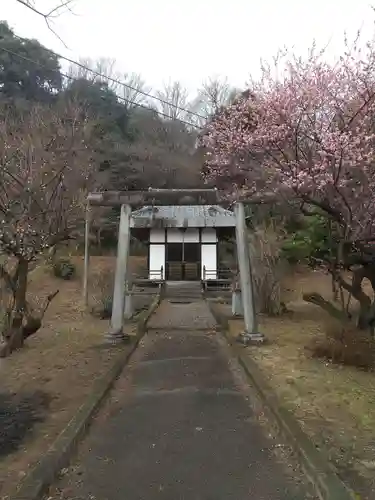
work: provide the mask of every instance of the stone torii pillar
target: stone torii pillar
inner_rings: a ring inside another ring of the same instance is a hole
[[[91,207],[88,201],[86,206],[85,221],[85,237],[84,260],[83,283],[83,294],[84,306],[87,307],[88,305],[88,286],[89,264],[89,260],[90,234],[91,212]]]
[[[256,315],[252,275],[251,268],[249,246],[247,235],[247,228],[246,224],[244,204],[239,202],[235,204],[236,230],[237,255],[240,274],[241,293],[243,306],[243,311],[245,326],[245,331],[239,334],[238,341],[245,344],[252,343],[262,343],[265,339],[263,334],[259,333]]]
[[[130,240],[130,221],[132,209],[130,205],[121,205],[121,211],[118,236],[118,241],[116,265],[112,309],[112,313],[110,326],[110,330],[106,336],[107,340],[113,344],[119,343],[123,341],[128,337],[123,333],[124,317],[124,313],[126,289],[126,282],[128,267]]]
[[[122,204],[121,208],[118,239],[117,254],[111,317],[110,330],[106,334],[106,340],[113,344],[121,342],[127,338],[123,331],[123,328],[125,316],[131,316],[131,296],[126,289],[127,270],[129,257],[130,239],[130,230],[131,206],[127,204]],[[86,209],[85,234],[85,250],[84,261],[83,284],[83,298],[85,306],[88,307],[88,287],[89,265],[89,241],[90,225],[92,217],[91,212],[91,202],[100,206],[101,201],[98,195],[91,194],[88,199],[88,203]]]

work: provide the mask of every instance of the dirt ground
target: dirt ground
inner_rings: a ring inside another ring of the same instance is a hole
[[[302,293],[317,291],[328,298],[332,296],[330,279],[319,272],[300,271],[290,277],[287,286],[287,305],[291,312],[278,318],[260,317],[260,327],[270,343],[261,347],[246,347],[247,354],[257,361],[264,374],[279,396],[298,419],[304,429],[313,439],[317,446],[323,448],[343,479],[356,491],[359,499],[375,499],[375,374],[348,367],[331,364],[318,359],[313,359],[305,348],[313,339],[323,335],[324,325],[327,318],[322,310],[312,305],[303,302]],[[234,336],[242,330],[244,324],[241,320],[230,321],[230,331]],[[228,306],[220,306],[225,308],[228,313]]]
[[[93,382],[96,378],[109,368],[112,360],[118,351],[105,346],[103,339],[109,325],[108,321],[98,319],[85,312],[82,301],[81,285],[82,281],[82,258],[74,257],[78,270],[76,278],[70,282],[53,277],[50,267],[42,266],[32,272],[29,288],[31,300],[36,296],[42,298],[59,288],[60,292],[52,302],[46,314],[43,328],[36,334],[28,339],[24,348],[14,353],[8,358],[0,360],[0,378],[1,382],[0,397],[0,497],[4,500],[15,485],[27,472],[30,466],[40,458],[67,424],[92,388]],[[110,274],[114,268],[114,257],[94,257],[91,262],[90,283],[90,298],[100,295],[100,291],[94,289],[96,281],[95,277],[101,274]],[[135,270],[140,263],[136,259],[130,259],[130,267]],[[134,327],[129,325],[128,332],[133,333]]]

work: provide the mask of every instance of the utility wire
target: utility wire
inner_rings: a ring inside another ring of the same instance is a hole
[[[17,53],[9,49],[0,46],[0,50],[14,56],[31,63],[49,72],[52,72],[63,76],[68,79],[72,81],[80,81],[80,79],[64,73],[59,70],[51,69],[40,63],[32,59]],[[198,129],[202,129],[202,127],[192,123],[179,118],[172,118],[167,114],[131,100],[121,96],[115,95],[119,100],[147,110],[151,112],[156,113],[170,120],[177,121],[184,124]],[[105,78],[104,74],[102,78]]]
[[[43,47],[46,50],[51,54],[59,58],[77,66],[101,78],[105,78],[109,81],[125,87],[137,92],[142,95],[149,98],[154,99],[162,103],[196,117],[201,119],[206,120],[206,117],[195,112],[174,104],[154,95],[141,90],[117,79],[103,74],[79,62],[62,55],[50,49]],[[29,42],[30,40],[17,35],[13,34],[14,37],[20,40],[25,42]]]

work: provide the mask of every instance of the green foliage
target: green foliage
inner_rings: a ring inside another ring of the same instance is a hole
[[[53,264],[53,271],[55,276],[62,279],[66,280],[70,280],[74,277],[76,272],[76,268],[74,264],[68,259],[64,258],[62,258],[58,260]]]
[[[21,40],[15,37],[13,32],[5,22],[0,22],[0,42],[3,50],[0,53],[0,97],[13,100],[18,99],[22,99],[28,101],[39,101],[43,102],[50,101],[62,85],[62,78],[58,58],[45,48],[36,40]],[[11,54],[16,53],[18,56]]]
[[[111,168],[124,160],[122,145],[127,144],[131,141],[131,137],[128,127],[129,114],[127,108],[120,103],[115,93],[109,88],[107,83],[102,81],[90,81],[84,78],[80,78],[69,83],[65,90],[60,95],[60,99],[72,99],[76,102],[84,109],[88,111],[89,115],[95,124],[93,131],[96,142],[96,147],[95,152],[100,171],[110,171]]]
[[[131,109],[128,133],[129,140],[126,144],[122,142],[118,151],[122,161],[112,162],[109,170],[110,174],[109,183],[112,189],[146,189],[151,186],[159,188],[190,188],[198,187],[202,182],[200,174],[200,162],[194,154],[195,134],[180,123],[172,120],[168,121],[161,119],[158,113],[143,109]]]
[[[197,187],[201,181],[198,161],[193,155],[195,136],[177,121],[165,122],[156,112],[149,109],[130,107],[119,101],[115,92],[109,88],[107,83],[99,80],[93,82],[82,77],[68,84],[64,91],[60,94],[61,98],[73,99],[90,112],[90,115],[95,122],[96,149],[95,151],[100,171],[105,174],[107,189],[124,190],[133,189],[146,189],[150,186],[157,187]]]
[[[323,260],[329,259],[334,252],[337,245],[337,241],[334,234],[331,229],[329,221],[321,215],[317,214],[316,215],[306,216],[302,218],[298,221],[294,220],[291,224],[287,225],[286,229],[288,235],[283,243],[282,252],[283,257],[287,259],[290,263],[306,262],[310,265],[314,265]]]

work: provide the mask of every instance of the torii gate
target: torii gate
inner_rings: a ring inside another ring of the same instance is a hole
[[[130,223],[132,208],[148,205],[154,206],[171,205],[199,205],[220,204],[224,199],[224,193],[216,189],[155,189],[150,187],[148,191],[107,191],[90,193],[87,198],[87,210],[85,232],[85,248],[83,294],[86,306],[88,301],[89,242],[90,220],[90,206],[100,206],[121,207],[119,228],[114,290],[110,330],[106,335],[106,339],[111,343],[117,343],[126,339],[123,331],[124,319],[124,309],[126,297],[126,280],[130,243]],[[262,342],[265,336],[259,332],[256,316],[249,247],[246,235],[247,231],[244,205],[247,201],[237,201],[234,207],[236,222],[236,240],[238,264],[240,273],[241,292],[244,316],[245,330],[241,335],[242,340],[249,341]]]

